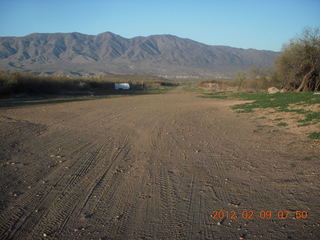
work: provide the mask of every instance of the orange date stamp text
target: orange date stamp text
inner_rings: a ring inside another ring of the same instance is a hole
[[[247,220],[262,219],[262,220],[277,219],[282,220],[295,218],[293,219],[299,219],[303,220],[308,219],[309,215],[309,212],[304,210],[278,210],[274,211],[270,210],[262,210],[258,211],[250,210],[243,209],[245,210],[226,210],[221,209],[217,210],[213,210],[210,215],[210,218],[214,220],[231,219],[243,219]]]

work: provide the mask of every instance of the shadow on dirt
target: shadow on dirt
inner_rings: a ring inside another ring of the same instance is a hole
[[[42,104],[49,104],[70,102],[79,101],[84,101],[100,99],[105,98],[109,98],[129,96],[143,95],[154,94],[160,94],[165,93],[171,89],[165,88],[167,89],[154,89],[132,90],[111,90],[83,92],[67,92],[63,94],[46,94],[42,95],[36,94],[37,95],[25,94],[14,95],[8,96],[0,97],[0,108],[11,108],[13,107],[24,106]]]

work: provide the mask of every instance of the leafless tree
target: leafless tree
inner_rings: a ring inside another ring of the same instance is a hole
[[[320,90],[320,77],[319,79],[320,71],[320,28],[306,28],[301,36],[290,41],[290,43],[284,46],[283,50],[276,62],[276,71],[280,79],[282,79],[282,86],[291,90],[300,91],[316,91]]]

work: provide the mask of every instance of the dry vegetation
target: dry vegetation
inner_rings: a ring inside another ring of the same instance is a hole
[[[280,82],[275,78],[274,73],[271,69],[261,69],[256,67],[252,67],[245,72],[238,72],[234,73],[232,79],[209,79],[201,81],[198,84],[199,87],[208,88],[212,91],[232,91],[237,92],[241,91],[250,92],[259,92],[264,91],[268,88],[274,86],[280,87]]]
[[[155,89],[162,90],[170,86],[175,86],[178,84],[170,82],[166,79],[152,76],[130,75],[117,75],[98,77],[94,78],[59,76],[52,76],[36,75],[29,73],[16,72],[12,73],[0,72],[0,92],[1,96],[15,95],[20,94],[34,95],[53,94],[69,94],[73,95],[78,93],[83,94],[87,94],[101,92],[106,93],[106,91],[113,91],[115,82],[129,82],[132,90],[138,90]]]
[[[230,90],[234,91],[259,92],[264,91],[270,87],[276,87],[285,91],[302,91],[306,92],[311,91],[320,91],[320,28],[311,29],[306,28],[300,36],[291,40],[288,44],[286,44],[275,63],[273,68],[268,68],[264,69],[253,67],[244,72],[236,72],[231,79],[213,79],[200,82],[199,87],[209,87],[212,91]]]

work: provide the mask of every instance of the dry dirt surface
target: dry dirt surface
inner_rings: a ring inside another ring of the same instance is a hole
[[[277,131],[267,128],[257,129],[257,122],[253,119],[246,119],[246,115],[234,113],[228,107],[235,103],[229,100],[199,98],[194,94],[177,89],[166,94],[137,96],[55,104],[47,104],[0,109],[0,239],[103,239],[265,239],[319,239],[320,227],[320,204],[319,149],[309,140],[301,140],[295,133]]]

